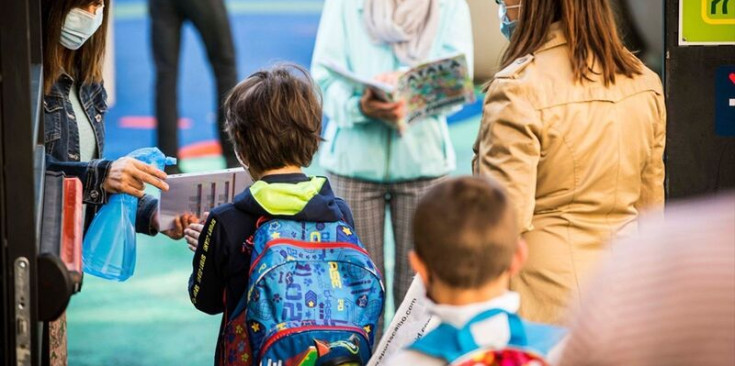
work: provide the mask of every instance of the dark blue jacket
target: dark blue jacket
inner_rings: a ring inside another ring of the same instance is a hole
[[[88,226],[100,206],[107,202],[108,195],[102,187],[112,163],[109,159],[97,159],[86,162],[80,162],[80,146],[78,126],[69,96],[71,91],[73,80],[68,75],[63,74],[48,94],[44,96],[44,141],[46,152],[46,170],[65,172],[67,176],[80,178],[83,186],[83,202],[94,206],[88,207],[84,226]],[[80,101],[90,121],[96,136],[98,156],[103,156],[105,135],[104,116],[107,111],[107,95],[103,84],[92,83],[80,86],[79,95]],[[136,222],[136,232],[152,235],[157,234],[151,223],[157,207],[157,199],[147,195],[139,201]]]
[[[289,187],[277,183],[285,183],[289,185],[319,184],[324,179],[324,183],[315,191],[319,192],[303,202],[303,206],[297,214],[290,216],[272,215],[273,210],[260,202],[253,195],[250,187],[235,197],[234,203],[226,204],[213,209],[204,225],[193,261],[193,270],[189,283],[189,292],[192,302],[197,309],[209,314],[232,313],[247,289],[250,260],[250,251],[245,242],[255,233],[257,219],[262,217],[279,218],[310,222],[332,222],[342,220],[354,227],[352,214],[348,206],[342,199],[335,197],[327,178],[311,178],[303,174],[284,174],[267,176],[257,183],[264,191],[276,184],[282,192]],[[224,315],[222,321],[215,359],[215,365],[219,359],[222,344],[221,333],[228,320]],[[268,196],[277,198],[279,193],[271,191]]]

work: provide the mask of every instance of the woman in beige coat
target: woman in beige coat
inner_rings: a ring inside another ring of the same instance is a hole
[[[608,0],[496,0],[500,4],[502,30],[510,39],[510,45],[503,57],[503,68],[488,86],[482,122],[475,146],[474,173],[493,177],[504,185],[515,204],[522,236],[529,245],[529,259],[525,269],[512,281],[511,288],[522,295],[522,316],[535,321],[559,323],[571,299],[580,299],[579,287],[595,268],[610,239],[636,232],[638,216],[645,210],[659,210],[663,205],[665,125],[666,113],[660,79],[623,46],[618,35]]]

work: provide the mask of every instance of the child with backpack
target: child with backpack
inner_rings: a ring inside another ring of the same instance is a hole
[[[254,365],[363,365],[369,359],[374,340],[373,332],[383,308],[384,291],[380,275],[354,231],[351,211],[342,199],[336,197],[325,177],[306,177],[301,168],[309,165],[319,146],[322,114],[320,96],[306,70],[294,64],[256,72],[234,88],[225,103],[226,130],[235,148],[235,154],[253,178],[254,183],[235,198],[234,202],[214,208],[203,225],[192,225],[187,231],[187,240],[197,243],[189,287],[190,299],[197,309],[209,314],[223,313],[215,357],[215,365],[239,366]]]
[[[426,194],[419,203],[413,222],[413,231],[415,247],[409,258],[412,266],[423,283],[429,303],[430,313],[441,321],[439,325],[407,348],[399,352],[390,359],[387,365],[409,365],[413,366],[454,364],[463,365],[542,365],[544,355],[560,341],[566,331],[561,328],[526,322],[516,315],[520,305],[520,296],[516,293],[508,290],[509,280],[521,269],[527,256],[527,247],[517,234],[514,212],[503,190],[495,183],[482,178],[464,177],[441,182]]]

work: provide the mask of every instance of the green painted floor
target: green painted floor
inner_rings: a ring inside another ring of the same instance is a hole
[[[186,247],[183,241],[176,242],[162,236],[152,238],[139,234],[137,266],[134,276],[126,282],[120,283],[100,279],[87,275],[84,280],[83,291],[72,298],[68,311],[69,364],[73,366],[119,366],[208,365],[212,363],[220,316],[209,316],[198,311],[191,305],[187,292],[187,284],[191,269],[192,254]],[[450,131],[457,153],[458,168],[455,174],[469,174],[472,154],[471,147],[477,132],[479,121],[479,117],[451,125]],[[219,157],[182,162],[184,169],[190,171],[217,169],[224,165]],[[320,167],[312,167],[307,170],[311,174],[324,174]],[[391,251],[392,240],[388,241],[386,251]]]

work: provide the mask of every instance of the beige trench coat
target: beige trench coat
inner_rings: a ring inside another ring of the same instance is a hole
[[[664,153],[666,112],[660,78],[644,66],[642,75],[632,78],[618,76],[614,85],[607,87],[600,81],[574,83],[565,37],[557,23],[551,27],[547,43],[533,54],[519,59],[496,75],[488,90],[480,129],[474,149],[473,169],[476,175],[490,176],[504,185],[514,203],[522,236],[529,246],[529,258],[523,271],[511,282],[511,288],[522,295],[521,314],[532,321],[560,323],[571,299],[581,299],[580,286],[597,266],[611,239],[636,232],[639,214],[644,210],[662,208],[664,200]]]

